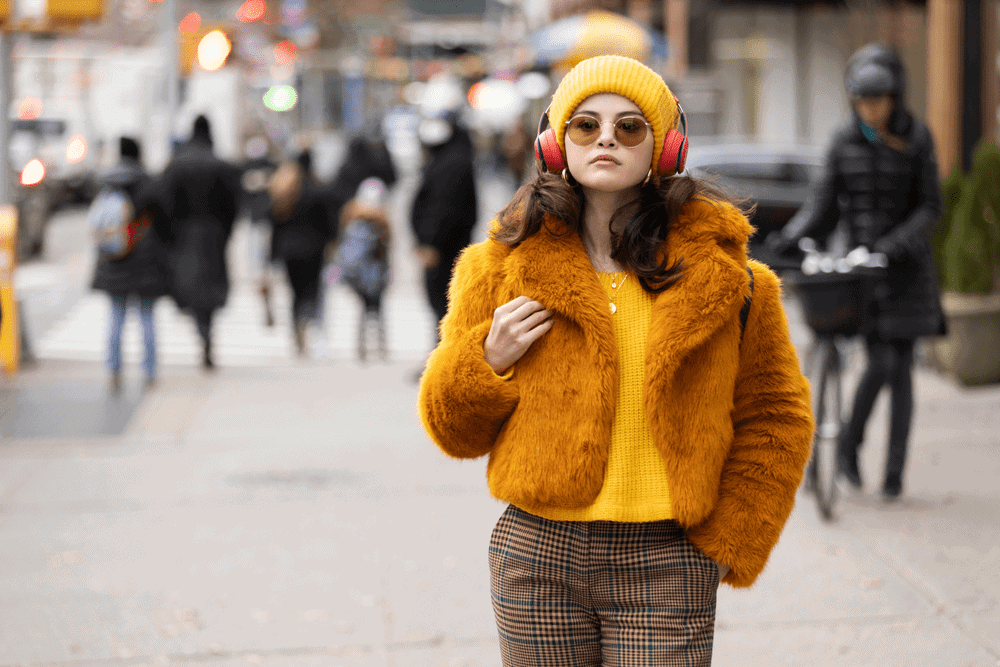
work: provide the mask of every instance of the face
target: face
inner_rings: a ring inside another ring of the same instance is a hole
[[[874,97],[862,97],[856,100],[855,104],[858,114],[865,123],[876,130],[883,130],[887,127],[889,119],[893,110],[894,101],[891,95],[885,94]]]
[[[571,131],[572,125],[567,127],[565,138],[566,155],[569,172],[584,188],[602,192],[616,192],[639,185],[645,180],[651,164],[653,152],[653,134],[651,128],[645,125],[645,118],[637,105],[627,98],[616,94],[602,93],[587,97],[576,109],[570,118],[571,123],[579,118],[585,121],[582,125],[589,133]],[[645,138],[637,145],[629,146],[622,142],[623,137],[629,144],[628,134],[640,131],[645,126]],[[637,119],[639,123],[623,123],[616,137],[615,122],[624,119]],[[578,145],[570,134],[585,136],[588,145]]]

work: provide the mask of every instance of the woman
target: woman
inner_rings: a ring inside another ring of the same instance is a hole
[[[306,330],[309,324],[317,318],[321,305],[320,281],[326,246],[333,236],[329,218],[318,187],[311,174],[312,159],[310,150],[300,152],[295,162],[285,164],[275,172],[270,182],[272,231],[271,248],[271,261],[284,263],[289,284],[293,292],[292,313],[293,332],[297,353],[301,356],[306,353]]]
[[[809,451],[813,425],[808,390],[789,337],[777,279],[764,265],[751,262],[755,285],[744,330],[740,313],[751,292],[745,247],[752,228],[738,210],[705,184],[673,174],[682,169],[687,138],[676,130],[683,116],[675,99],[659,75],[632,59],[603,55],[581,62],[559,83],[546,116],[552,126],[536,143],[546,167],[562,174],[542,174],[521,189],[492,226],[491,238],[466,249],[456,268],[440,338],[422,379],[418,404],[425,428],[444,453],[464,459],[489,454],[488,481],[493,496],[510,503],[494,530],[489,553],[493,596],[504,665],[710,664],[714,630],[716,590],[720,579],[736,587],[750,586],[760,574],[792,508]]]
[[[898,57],[888,48],[874,43],[859,50],[850,60],[845,83],[853,105],[853,118],[835,135],[828,153],[826,171],[812,199],[769,245],[780,253],[804,236],[827,237],[841,219],[846,220],[849,242],[889,256],[888,278],[876,306],[873,325],[866,338],[868,364],[857,389],[850,421],[842,433],[838,453],[838,470],[851,486],[860,489],[863,484],[858,462],[858,452],[873,405],[883,386],[888,384],[892,392],[888,455],[882,487],[883,499],[894,502],[900,495],[913,409],[912,371],[915,342],[919,337],[944,334],[944,321],[939,299],[939,285],[930,240],[941,213],[942,202],[933,143],[927,127],[907,112],[903,103],[905,92],[904,70]]]

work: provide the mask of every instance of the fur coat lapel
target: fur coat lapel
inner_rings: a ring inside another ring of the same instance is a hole
[[[693,200],[686,206],[673,227],[665,247],[672,262],[681,257],[687,267],[684,276],[676,285],[657,295],[652,311],[647,360],[648,381],[656,377],[662,382],[668,381],[687,354],[710,337],[714,332],[738,312],[745,296],[749,294],[749,280],[745,270],[747,259],[745,249],[746,240],[753,229],[742,215],[731,206]],[[512,250],[506,261],[504,292],[512,298],[523,294],[577,323],[587,338],[596,344],[598,356],[611,365],[616,363],[617,354],[608,299],[590,262],[580,236],[566,230],[560,223],[550,220],[551,233],[543,229]]]

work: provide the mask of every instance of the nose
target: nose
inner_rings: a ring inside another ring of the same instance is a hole
[[[600,134],[598,138],[598,145],[603,146],[611,146],[615,145],[615,126],[613,122],[602,122]]]

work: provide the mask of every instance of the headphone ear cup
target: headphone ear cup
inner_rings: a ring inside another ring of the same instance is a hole
[[[664,141],[664,144],[659,163],[659,171],[661,175],[671,175],[683,172],[685,166],[688,148],[688,143],[686,137],[679,131],[675,129],[671,129],[667,131]]]
[[[558,173],[562,171],[566,166],[562,153],[559,147],[554,129],[549,128],[537,137],[535,144],[535,154],[544,169],[549,172]]]

